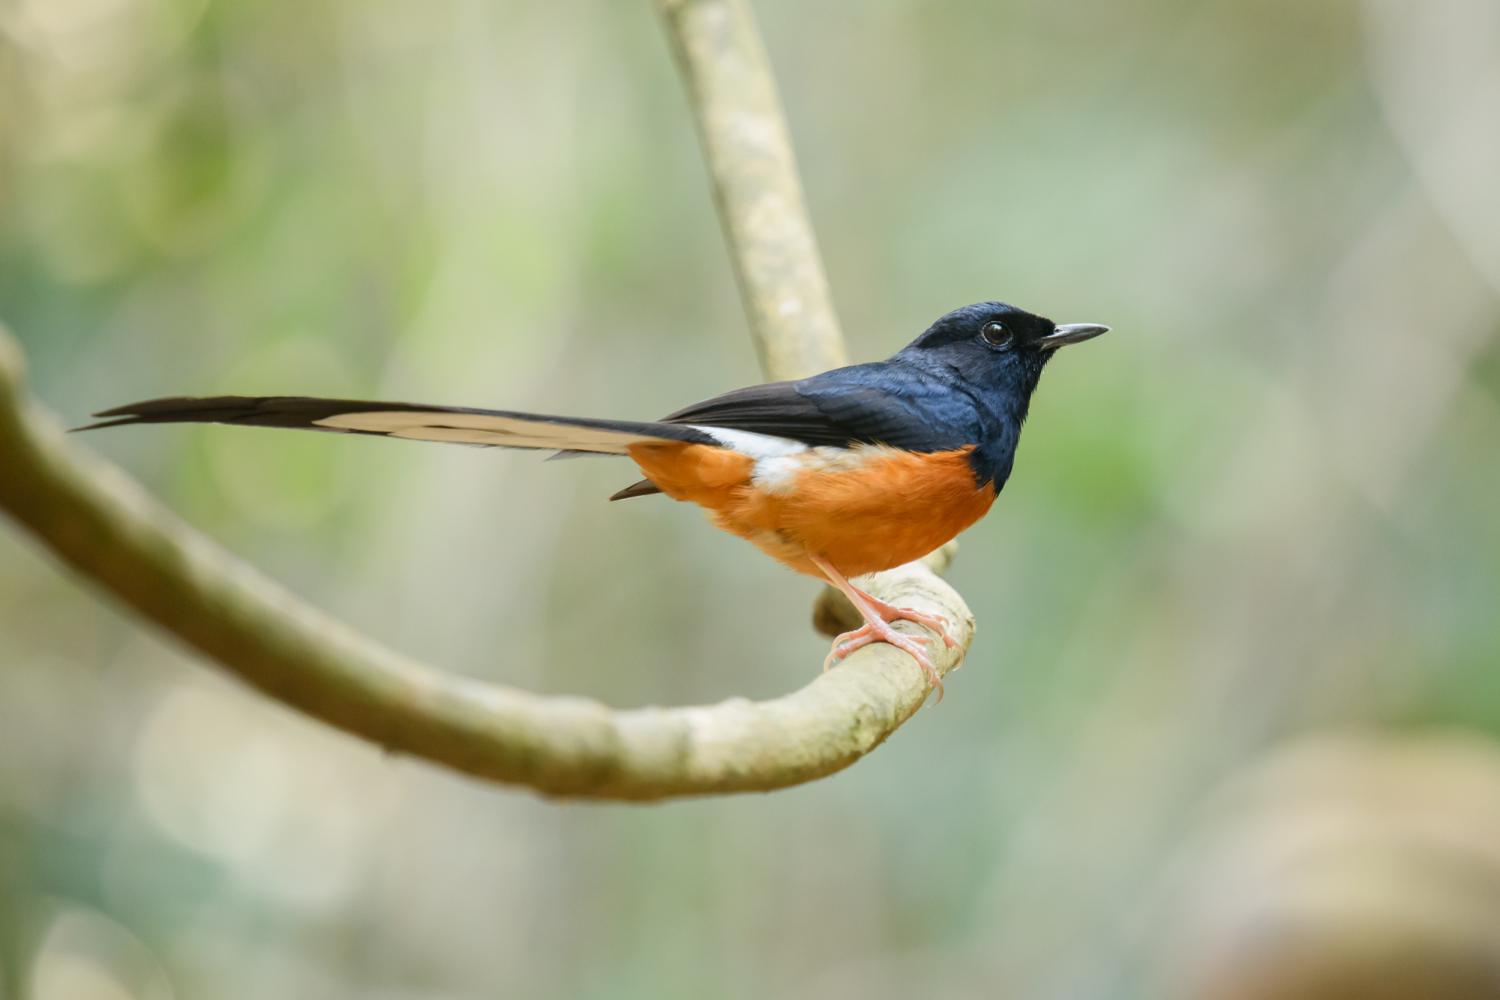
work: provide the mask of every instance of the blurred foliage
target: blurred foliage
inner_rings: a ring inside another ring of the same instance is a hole
[[[1151,996],[1140,973],[1159,942],[1142,920],[1206,793],[1286,737],[1323,728],[1499,727],[1500,434],[1499,16],[1490,0],[1331,0],[800,4],[758,3],[853,356],[883,357],[951,306],[997,296],[1066,321],[1103,320],[1117,329],[1049,369],[1005,497],[964,543],[952,576],[980,618],[980,635],[947,700],[851,772],[787,794],[636,809],[547,804],[384,756],[235,688],[100,602],[9,534],[0,535],[0,996],[144,998]],[[186,392],[343,394],[647,418],[757,376],[685,106],[648,4],[400,1],[0,0],[0,315],[24,340],[39,396],[70,420],[130,399]],[[602,503],[632,472],[605,459],[544,465],[525,455],[208,427],[89,437],[198,526],[372,634],[422,658],[500,682],[633,704],[772,695],[805,682],[826,649],[806,624],[813,588],[669,502]]]

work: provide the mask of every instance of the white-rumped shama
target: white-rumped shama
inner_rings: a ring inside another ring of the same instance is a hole
[[[95,414],[104,420],[86,429],[138,423],[202,422],[309,429],[480,445],[629,456],[646,478],[612,495],[611,500],[660,493],[706,507],[717,526],[746,539],[796,571],[826,580],[848,596],[866,624],[839,637],[824,667],[870,642],[887,642],[909,652],[941,695],[941,680],[925,650],[928,639],[895,631],[889,623],[904,619],[933,630],[948,646],[954,644],[941,618],[886,604],[852,585],[848,578],[888,569],[929,554],[986,514],[1011,472],[1019,436],[1040,374],[1057,347],[1097,337],[1109,328],[1088,323],[1063,326],[1000,302],[985,302],[952,311],[886,361],[844,367],[800,380],[769,383],[734,390],[649,422],[551,416],[510,411],[301,397],[175,397],[136,403]]]

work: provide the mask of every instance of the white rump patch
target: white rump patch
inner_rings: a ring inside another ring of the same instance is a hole
[[[782,457],[798,454],[810,450],[806,444],[788,438],[704,425],[687,425],[712,437],[725,447],[757,460]]]
[[[801,467],[801,456],[805,456],[810,450],[808,445],[788,438],[704,425],[690,425],[714,438],[725,447],[755,459],[750,478],[755,485],[772,492],[789,487],[795,474]]]
[[[390,410],[338,414],[314,422],[318,425],[339,430],[364,431],[417,440],[524,448],[575,450],[612,454],[625,454],[628,445],[662,439],[638,433],[489,414]]]
[[[775,493],[790,489],[799,473],[812,467],[829,472],[853,471],[886,449],[863,444],[848,448],[829,446],[814,447],[788,438],[703,425],[691,425],[718,440],[723,446],[755,459],[751,475],[753,484],[768,492]]]

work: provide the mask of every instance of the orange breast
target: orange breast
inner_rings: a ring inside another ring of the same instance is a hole
[[[849,577],[898,566],[933,551],[983,516],[996,498],[993,485],[977,486],[967,456],[971,448],[935,453],[912,453],[879,446],[858,446],[853,449],[814,448],[781,462],[775,475],[753,479],[757,467],[749,456],[706,445],[646,444],[631,446],[630,454],[648,478],[674,499],[689,500],[711,510],[716,523],[802,573],[821,576],[807,556],[819,555]]]

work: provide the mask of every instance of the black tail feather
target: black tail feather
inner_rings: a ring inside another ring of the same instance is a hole
[[[138,402],[97,412],[94,418],[109,418],[72,430],[86,431],[133,424],[156,423],[202,422],[295,428],[315,428],[315,421],[355,410],[393,410],[440,411],[441,408],[413,406],[408,404],[298,397],[259,397],[220,396],[216,397],[167,397]]]
[[[618,491],[607,498],[611,501],[615,501],[637,497],[659,494],[663,491],[648,479],[643,479]]]
[[[630,444],[655,440],[717,445],[717,440],[697,428],[680,424],[566,417],[508,411],[402,403],[298,397],[217,397],[174,397],[150,400],[98,412],[98,422],[76,429],[81,431],[135,424],[197,422],[289,428],[400,437],[412,439],[519,448],[622,454]]]

